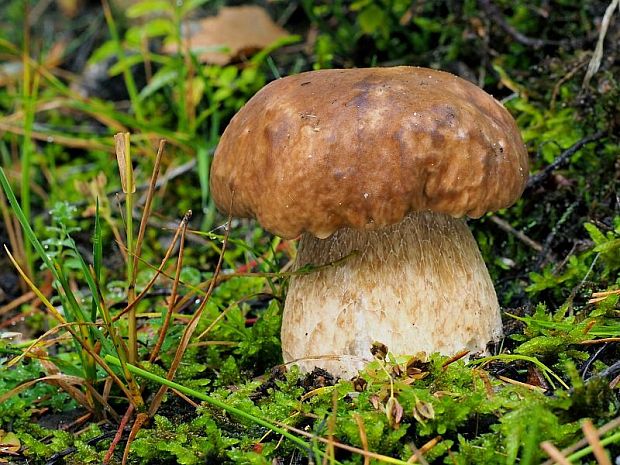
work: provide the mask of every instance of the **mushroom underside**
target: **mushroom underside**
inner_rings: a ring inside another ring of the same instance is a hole
[[[376,230],[340,229],[324,240],[308,234],[302,235],[295,266],[298,270],[311,264],[319,267],[313,272],[293,276],[286,300],[282,326],[282,344],[284,361],[297,363],[304,372],[318,366],[340,377],[353,377],[372,357],[370,349],[374,341],[383,343],[396,355],[439,352],[450,356],[464,349],[474,352],[484,352],[488,343],[500,339],[502,332],[502,323],[495,290],[474,238],[463,219],[430,212],[410,213],[401,223]]]

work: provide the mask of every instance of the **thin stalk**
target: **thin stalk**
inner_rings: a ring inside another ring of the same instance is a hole
[[[186,326],[167,374],[167,379],[173,379],[180,364],[183,356],[193,334],[199,322],[201,316],[211,296],[216,284],[215,280],[220,273],[228,241],[232,217],[230,215],[227,224],[226,233],[222,245],[222,250],[213,274],[214,279],[208,289],[201,303],[195,312],[192,318]],[[166,386],[162,386],[155,395],[149,409],[149,415],[153,416],[159,407],[167,390]]]
[[[138,264],[141,253],[143,241],[149,217],[151,212],[152,202],[154,195],[160,170],[161,162],[163,155],[166,142],[166,139],[161,139],[159,145],[154,164],[153,170],[147,192],[147,195],[137,237],[135,249],[135,256],[133,256],[133,265],[135,274],[137,274]]]
[[[162,324],[160,330],[156,344],[149,358],[149,362],[154,362],[157,357],[165,339],[173,313],[173,309],[178,295],[178,286],[182,269],[184,252],[185,236],[189,219],[191,216],[191,211],[184,216],[182,221],[181,228],[180,244],[179,248],[177,264],[175,274],[175,278],[173,282],[171,295],[169,301],[168,307]]]

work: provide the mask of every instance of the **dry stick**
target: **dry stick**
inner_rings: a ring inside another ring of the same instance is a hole
[[[532,38],[524,35],[509,24],[504,18],[498,7],[489,0],[478,0],[480,5],[490,18],[494,22],[510,36],[516,41],[527,46],[537,49],[541,48],[546,45],[558,46],[567,43],[571,43],[568,41],[561,41],[545,40],[537,38]]]
[[[433,448],[441,441],[442,437],[440,436],[436,436],[420,447],[417,452],[408,459],[407,463],[416,463],[419,458],[420,454],[425,454]],[[424,460],[423,458],[422,456],[422,460]]]
[[[595,339],[581,341],[580,344],[585,345],[593,345],[603,343],[616,342],[620,342],[620,337],[609,337],[605,338]]]
[[[132,277],[134,284],[137,276],[138,263],[141,252],[144,236],[151,210],[152,202],[155,190],[156,182],[158,178],[160,169],[161,161],[166,143],[166,139],[161,139],[159,145],[155,160],[152,174],[147,192],[147,196],[140,225],[135,247],[135,254],[133,258],[134,263],[133,267],[134,273]]]
[[[543,246],[539,243],[530,238],[522,232],[518,230],[513,227],[506,221],[502,219],[495,215],[492,215],[488,218],[497,225],[501,229],[513,235],[522,242],[538,252],[543,252]]]
[[[183,263],[185,236],[187,229],[188,223],[192,213],[190,209],[185,215],[181,224],[181,230],[180,241],[177,264],[174,281],[173,280],[172,290],[164,321],[160,329],[158,339],[149,359],[151,363],[155,361],[163,344],[171,319],[178,294],[178,286]]]
[[[137,435],[142,426],[150,417],[145,413],[139,413],[136,418],[130,432],[129,436],[127,440],[122,459],[122,465],[126,465],[128,457],[130,452],[130,448],[133,441]]]
[[[602,436],[611,431],[619,427],[620,427],[620,416],[619,418],[614,419],[604,425],[598,429],[598,435]],[[571,454],[585,446],[588,445],[588,441],[585,438],[581,440],[566,448],[562,449],[561,454]],[[553,460],[548,460],[541,465],[553,465]]]
[[[592,448],[592,452],[596,459],[599,465],[612,465],[610,460],[605,451],[604,448],[600,442],[598,433],[591,420],[587,418],[582,424],[582,430],[585,437]]]
[[[421,449],[418,449],[412,441],[410,444],[409,442],[409,447],[413,450],[414,454],[409,458],[407,462],[410,463],[417,463],[418,461],[423,465],[429,465],[428,463],[423,456]]]
[[[522,382],[506,377],[502,375],[498,375],[498,379],[507,383],[510,384],[523,387],[533,391],[544,392],[547,390],[543,388],[542,387]]]
[[[167,375],[167,380],[172,380],[174,377],[190,339],[194,332],[197,326],[201,316],[212,293],[215,287],[219,273],[220,273],[228,241],[232,216],[229,214],[226,231],[223,241],[220,255],[209,287],[200,305],[187,325],[177,349],[175,356],[169,369]],[[151,418],[158,409],[168,388],[167,386],[161,386],[154,398],[148,412]],[[232,201],[234,198],[234,191],[229,210],[232,210]]]
[[[561,465],[572,465],[570,461],[549,441],[545,441],[540,444],[541,448],[548,454],[551,459],[544,463],[548,463],[551,465],[554,463],[557,463]]]
[[[540,185],[555,171],[567,163],[572,155],[579,151],[582,147],[592,142],[597,141],[602,138],[607,134],[607,130],[600,130],[593,134],[585,137],[574,144],[563,152],[549,165],[538,173],[529,178],[526,184],[526,190],[529,190]]]
[[[134,406],[130,404],[126,412],[122,418],[118,428],[114,437],[103,460],[103,465],[106,465],[111,459],[115,449],[122,437],[124,429],[128,422],[134,410]]]
[[[163,271],[164,268],[174,249],[182,228],[182,220],[177,228],[168,248],[158,268],[154,268],[156,272],[139,295],[137,295],[134,300],[130,303],[112,319],[112,323],[117,321],[128,312],[132,310],[147,294],[159,276],[162,275],[167,276]]]
[[[614,290],[605,291],[599,292],[594,292],[591,297],[587,302],[588,304],[597,303],[603,300],[612,295],[619,295],[620,293],[620,289],[616,289]]]
[[[450,365],[461,359],[466,356],[470,353],[470,350],[465,349],[467,350],[462,350],[447,360],[442,364],[442,369],[445,369],[444,370]]]
[[[175,395],[176,395],[184,400],[193,407],[198,409],[201,405],[197,403],[183,393],[177,390],[178,389],[171,388],[171,389]]]

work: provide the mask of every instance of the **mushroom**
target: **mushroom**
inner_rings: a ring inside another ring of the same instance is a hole
[[[521,195],[528,175],[527,152],[514,119],[500,103],[473,84],[448,73],[424,68],[398,67],[305,72],[274,81],[258,92],[232,119],[218,144],[211,170],[211,191],[218,209],[236,216],[256,218],[264,228],[286,239],[301,235],[295,266],[298,271],[310,264],[319,267],[313,272],[292,276],[284,309],[281,334],[284,361],[297,363],[304,372],[318,366],[340,376],[352,376],[372,358],[370,347],[376,341],[386,344],[394,354],[477,352],[485,351],[488,343],[502,337],[502,323],[496,293],[478,248],[464,219],[509,206]]]

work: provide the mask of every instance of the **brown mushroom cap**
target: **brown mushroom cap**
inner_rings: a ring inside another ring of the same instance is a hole
[[[467,81],[448,73],[424,68],[397,67],[313,71],[276,80],[263,88],[236,114],[224,132],[216,151],[211,172],[211,192],[219,210],[240,217],[254,217],[268,230],[285,238],[292,238],[305,231],[323,239],[342,227],[374,229],[399,222],[411,211],[433,211],[458,217],[466,215],[473,217],[511,205],[522,194],[528,174],[527,152],[515,122],[507,110],[489,94]]]

